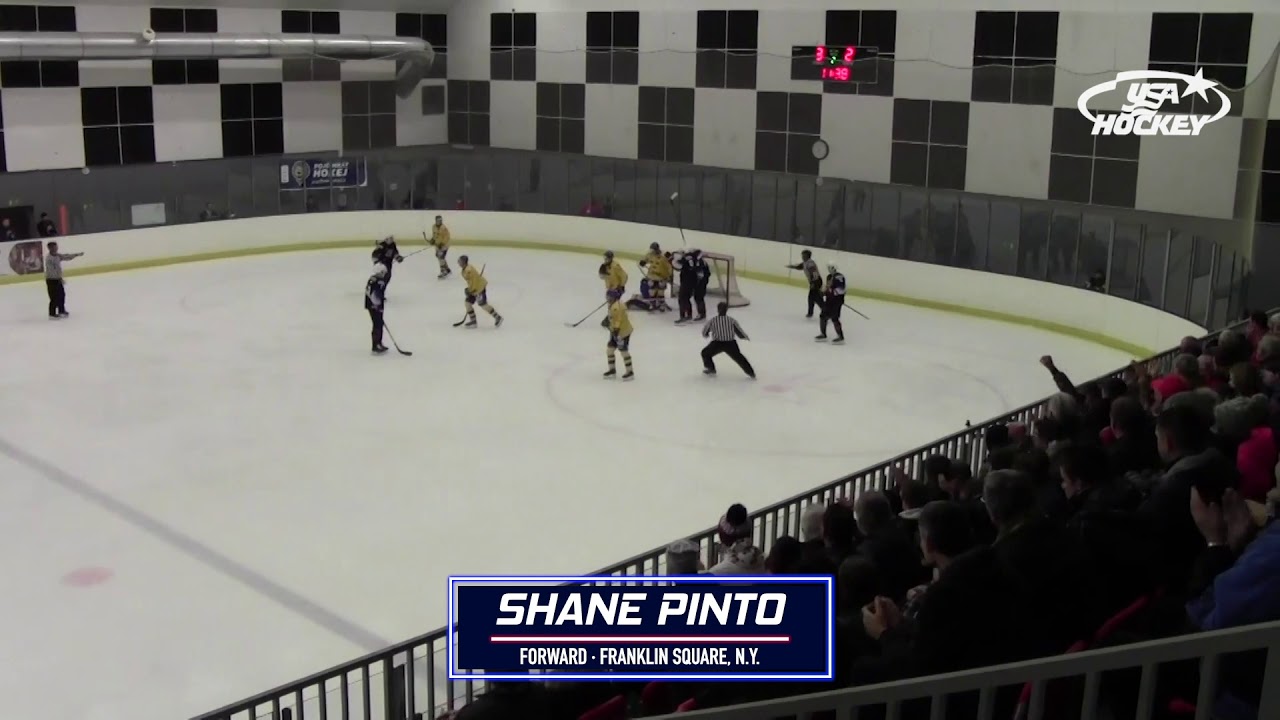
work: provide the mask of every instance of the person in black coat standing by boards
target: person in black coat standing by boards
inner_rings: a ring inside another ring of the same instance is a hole
[[[49,219],[48,214],[42,212],[36,227],[39,237],[44,238],[57,237],[59,234],[56,225]]]
[[[714,361],[715,356],[724,353],[734,360],[747,376],[754,380],[756,376],[753,367],[740,350],[737,339],[750,340],[736,320],[728,316],[729,304],[721,301],[717,306],[717,316],[708,321],[702,331],[703,337],[712,339],[701,353],[704,366],[703,374],[715,376],[716,372]]]
[[[702,321],[706,319],[706,309],[705,298],[711,270],[698,249],[692,249],[679,260],[679,280],[680,284],[678,297],[680,317],[675,324],[684,324],[691,321]],[[697,306],[697,317],[693,316],[693,305]]]

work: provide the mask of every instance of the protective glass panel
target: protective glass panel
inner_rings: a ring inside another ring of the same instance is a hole
[[[958,221],[959,199],[954,195],[934,193],[930,197],[929,220],[929,261],[954,266],[956,259],[956,240]]]
[[[1021,207],[1016,203],[1004,201],[992,201],[990,207],[991,213],[988,264],[988,270],[1003,274],[1016,274],[1018,269],[1018,239],[1021,223]]]
[[[1163,309],[1186,318],[1189,299],[1191,267],[1194,251],[1194,237],[1184,231],[1174,230],[1170,236],[1169,259],[1166,276],[1166,289]]]
[[[874,187],[871,193],[871,220],[874,236],[872,244],[869,250],[872,254],[888,257],[897,257],[899,244],[898,240],[899,226],[899,192],[897,188],[887,187]]]
[[[1143,246],[1141,274],[1137,297],[1137,301],[1156,307],[1163,307],[1165,287],[1165,270],[1169,248],[1169,236],[1167,230],[1148,227],[1143,234],[1141,227],[1127,224],[1117,224],[1116,229],[1117,238],[1123,232],[1141,234]]]
[[[927,221],[926,214],[927,210],[925,194],[920,191],[904,189],[900,193],[898,257],[922,261],[926,259],[925,251],[927,240],[925,236]]]
[[[1033,206],[1023,206],[1021,217],[1021,231],[1018,240],[1018,274],[1024,277],[1040,280],[1047,278],[1050,214],[1049,209]]]
[[[990,225],[990,205],[986,199],[964,198],[960,202],[956,242],[956,251],[955,262],[958,267],[976,270],[986,270],[988,262],[989,233]]]
[[[1053,212],[1047,250],[1048,278],[1054,282],[1064,284],[1075,284],[1077,256],[1081,225],[1081,220],[1079,214],[1063,212]]]

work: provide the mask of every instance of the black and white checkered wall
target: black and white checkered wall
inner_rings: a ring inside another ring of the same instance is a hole
[[[0,29],[25,32],[78,31],[247,32],[262,31],[417,36],[429,40],[439,53],[431,75],[408,101],[390,92],[395,61],[334,62],[326,59],[0,63],[0,168],[18,170],[450,143],[681,162],[717,167],[766,170],[1010,196],[1059,200],[1229,218],[1238,209],[1237,177],[1261,168],[1263,195],[1280,200],[1280,130],[1253,151],[1240,152],[1247,129],[1280,115],[1280,94],[1259,85],[1232,95],[1233,112],[1195,137],[1094,137],[1074,106],[1081,92],[1125,69],[1196,70],[1235,89],[1259,76],[1280,38],[1280,13],[870,10],[782,6],[652,11],[603,2],[593,11],[527,12],[491,0],[457,3],[447,16],[376,11],[140,6],[0,6]],[[820,81],[810,57],[819,45],[858,47],[852,83]],[[1124,93],[1115,93],[1101,107],[1116,110]]]
[[[450,80],[488,83],[490,144],[523,149],[552,148],[541,88],[548,84],[584,86],[583,151],[590,155],[667,160],[719,167],[768,170],[999,195],[1090,203],[1214,217],[1233,216],[1243,122],[1280,116],[1280,98],[1255,91],[1250,109],[1238,101],[1232,115],[1206,127],[1199,137],[1094,138],[1075,104],[1081,92],[1125,69],[1204,69],[1205,76],[1236,88],[1259,73],[1280,38],[1280,14],[913,11],[791,8],[654,12],[599,9],[592,12],[511,13],[482,2],[450,14],[451,33],[468,39],[451,68]],[[866,49],[854,83],[822,82],[812,71],[812,50],[818,44]],[[1280,180],[1264,179],[1264,190],[1280,191]],[[1118,110],[1123,92],[1100,106]],[[475,134],[474,121],[449,124]]]

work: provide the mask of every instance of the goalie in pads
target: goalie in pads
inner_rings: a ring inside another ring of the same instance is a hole
[[[662,253],[659,243],[651,243],[649,253],[640,261],[639,266],[647,274],[640,284],[640,293],[631,297],[627,302],[627,308],[640,309],[650,312],[666,312],[672,309],[665,300],[666,290],[672,280],[673,270],[670,253]]]

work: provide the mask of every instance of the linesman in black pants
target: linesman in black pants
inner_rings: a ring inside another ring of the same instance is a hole
[[[715,356],[724,353],[734,360],[749,378],[756,379],[755,371],[750,363],[740,350],[737,339],[750,340],[736,320],[728,316],[729,304],[721,301],[717,306],[717,316],[706,322],[701,334],[712,339],[701,352],[704,368],[703,373],[707,375],[716,375],[714,360]]]
[[[57,242],[48,242],[44,268],[48,296],[49,300],[48,308],[49,318],[54,319],[64,318],[69,316],[65,306],[66,295],[64,286],[62,265],[63,261],[80,257],[84,253],[60,253]]]

